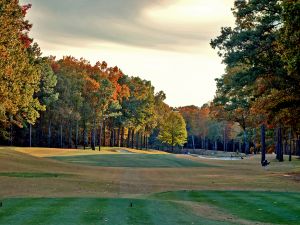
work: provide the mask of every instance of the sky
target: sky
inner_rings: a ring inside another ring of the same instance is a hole
[[[161,90],[165,92],[167,96],[166,103],[174,107],[189,105],[195,105],[200,106],[212,100],[216,89],[215,78],[220,77],[224,72],[224,65],[221,63],[222,59],[218,57],[217,52],[209,46],[209,41],[219,35],[221,27],[232,26],[234,22],[231,10],[234,0],[87,0],[20,0],[21,4],[31,3],[32,7],[28,13],[27,18],[33,25],[30,35],[40,46],[44,56],[55,55],[58,59],[64,56],[71,55],[77,58],[83,57],[93,64],[98,61],[106,61],[109,66],[118,66],[128,76],[138,76],[151,82],[157,92]]]

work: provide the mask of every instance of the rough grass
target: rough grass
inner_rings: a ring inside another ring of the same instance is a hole
[[[90,155],[72,156],[68,156],[52,157],[52,159],[60,160],[66,162],[96,166],[105,167],[126,167],[137,168],[135,167],[142,168],[170,168],[183,167],[187,168],[192,167],[212,167],[209,164],[176,157],[170,154],[169,155],[147,154],[117,154],[113,155]]]

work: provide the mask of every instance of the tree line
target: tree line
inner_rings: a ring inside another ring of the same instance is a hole
[[[18,0],[5,0],[0,2],[0,97],[1,101],[0,108],[0,128],[1,144],[7,144],[25,146],[37,146],[77,148],[81,146],[86,149],[89,145],[93,150],[102,146],[121,146],[141,148],[148,148],[149,144],[174,146],[184,144],[186,139],[185,123],[181,115],[175,111],[164,102],[166,95],[161,91],[156,93],[150,81],[144,80],[140,78],[126,75],[117,66],[111,67],[104,61],[93,64],[83,58],[77,59],[71,56],[66,56],[58,60],[54,56],[42,57],[41,51],[37,43],[34,43],[28,34],[32,25],[24,18],[31,5],[20,6]]]
[[[223,27],[219,36],[212,40],[210,44],[214,49],[218,49],[218,53],[226,66],[226,70],[222,77],[217,79],[217,91],[214,99],[210,107],[212,117],[218,120],[225,120],[238,123],[243,130],[247,154],[250,150],[249,139],[250,132],[255,139],[254,144],[263,150],[273,147],[279,161],[283,161],[283,154],[285,150],[290,154],[300,153],[299,147],[300,125],[300,77],[299,73],[300,57],[300,33],[299,29],[300,19],[300,2],[296,0],[287,0],[283,1],[275,0],[236,0],[232,11],[235,18],[235,27]],[[264,138],[267,130],[267,136],[272,136],[275,142],[265,146]]]

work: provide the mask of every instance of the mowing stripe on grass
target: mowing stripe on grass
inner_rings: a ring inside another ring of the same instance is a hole
[[[47,208],[49,204],[50,203],[56,201],[55,199],[51,199],[50,201],[45,201],[45,199],[38,198],[26,198],[22,199],[13,199],[5,200],[4,202],[4,206],[0,208],[0,224],[11,225],[23,225],[26,220],[29,220],[39,214],[39,213],[43,208]]]
[[[141,200],[135,199],[137,200],[131,200],[128,202],[132,203],[132,208],[131,205],[127,209],[128,215],[127,220],[127,224],[149,225],[154,225],[152,216],[147,210],[147,206],[149,203],[149,201]]]
[[[283,224],[287,219],[292,223],[296,223],[300,218],[300,208],[299,201],[296,199],[290,196],[285,196],[277,194],[273,195],[265,195],[259,192],[255,194],[259,197],[263,199],[268,202],[269,208],[268,206],[268,210],[270,207],[279,209],[280,210],[276,212],[280,215],[285,217],[284,218]]]
[[[284,210],[282,208],[272,207],[268,201],[266,201],[265,196],[259,198],[251,193],[231,192],[226,192],[226,194],[229,199],[233,199],[236,204],[229,208],[226,207],[227,210],[232,212],[237,211],[238,215],[243,218],[251,220],[257,220],[263,222],[267,222],[271,220],[274,222],[279,223],[284,223],[285,221],[289,221],[289,216],[293,216],[294,215],[288,213],[288,217],[286,217],[283,213],[281,216],[280,212]],[[219,194],[223,194],[225,193],[221,193]]]
[[[188,167],[216,167],[218,166],[211,165],[206,163],[198,162],[182,158],[175,157],[174,155],[161,155],[153,154],[155,155],[147,154],[119,154],[117,155],[94,155],[72,156],[68,156],[50,157],[50,158],[67,162],[72,163],[82,164],[94,166],[109,167],[122,167],[145,168],[167,168]]]
[[[206,200],[211,203],[232,214],[245,219],[266,222],[286,223],[288,221],[290,222],[289,217],[293,218],[294,214],[287,212],[285,212],[289,215],[279,215],[280,211],[284,211],[281,207],[280,209],[276,208],[271,208],[272,205],[265,199],[265,195],[260,196],[262,197],[257,196],[257,192],[228,191],[223,192],[225,191],[213,192],[208,191],[202,194],[207,198]]]
[[[212,220],[207,219],[200,217],[192,212],[184,206],[183,205],[172,202],[166,201],[160,201],[150,200],[152,201],[148,201],[147,207],[146,207],[149,215],[151,215],[153,223],[156,225],[162,225],[160,224],[168,225],[181,224],[208,225],[224,225],[229,224],[229,223]]]
[[[67,209],[71,203],[75,199],[67,198],[53,199],[49,198],[51,199],[42,199],[47,203],[46,207],[45,204],[41,207],[40,205],[36,205],[36,208],[39,208],[40,210],[34,217],[28,220],[24,221],[24,225],[38,224],[43,225],[50,224],[54,224],[53,221],[57,215],[58,214],[65,211],[66,207]]]
[[[105,211],[109,203],[108,204],[108,199],[92,198],[89,198],[85,199],[80,199],[80,208],[78,212],[80,216],[78,222],[78,224],[91,224],[95,225],[100,224],[104,224],[106,221],[106,213]]]
[[[122,225],[163,225],[204,224],[212,224],[221,225],[228,224],[220,222],[201,218],[188,210],[182,205],[172,202],[155,200],[137,199],[132,200],[128,199],[122,199],[82,198],[45,198],[35,199],[25,198],[23,199],[7,199],[6,209],[1,211],[2,217],[0,221],[0,225],[27,225],[31,224],[38,225],[79,225],[88,224],[99,225],[103,224]],[[130,202],[134,203],[130,208]]]
[[[90,199],[82,198],[68,198],[70,199],[65,198],[66,200],[70,200],[67,205],[63,206],[55,215],[56,216],[51,217],[48,222],[43,223],[45,224],[66,225],[71,225],[80,224],[80,218],[84,212],[86,210],[87,206],[91,201]]]
[[[205,202],[216,206],[225,211],[244,219],[269,223],[290,224],[299,224],[300,214],[300,208],[298,199],[293,197],[300,196],[296,193],[265,192],[245,191],[180,191],[178,192],[169,192],[157,194],[154,195],[155,198],[170,200],[180,200],[200,202]],[[273,204],[276,200],[277,204]]]
[[[112,224],[117,225],[126,224],[126,223],[128,216],[128,209],[130,204],[130,200],[126,199],[109,199],[108,201],[108,205],[105,210],[104,213],[106,217],[106,222],[107,220],[108,224]]]

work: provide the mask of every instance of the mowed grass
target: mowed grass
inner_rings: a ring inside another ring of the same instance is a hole
[[[271,163],[267,169],[261,168],[259,155],[241,160],[229,161],[201,159],[187,155],[120,154],[119,149],[106,150],[105,154],[92,151],[74,150],[44,149],[40,148],[28,149],[0,148],[0,201],[4,204],[0,209],[0,224],[117,224],[172,224],[176,225],[195,224],[261,224],[265,223],[278,224],[299,224],[300,166],[300,160],[286,161],[282,163],[276,162],[273,155],[267,156]],[[134,207],[129,207],[132,200]]]
[[[50,157],[53,159],[60,160],[66,162],[95,166],[106,167],[120,167],[143,168],[167,168],[186,167],[184,168],[193,167],[214,167],[209,164],[176,157],[176,156],[169,154],[125,154],[114,154],[110,155],[106,154],[104,155],[91,155],[69,156],[64,156]]]
[[[214,224],[247,224],[251,221],[255,224],[267,223],[278,224],[299,224],[300,214],[300,207],[299,203],[300,199],[299,193],[269,192],[243,191],[180,191],[160,193],[150,196],[151,199],[105,198],[11,198],[2,200],[3,205],[0,209],[0,224],[12,225],[49,224],[61,225],[76,224],[95,224],[132,225],[156,225]],[[190,208],[179,202],[193,202],[201,204],[209,204],[226,213],[224,219],[216,216],[215,220],[212,216],[207,217],[206,213],[200,210]]]
[[[203,218],[195,214],[183,206],[173,202],[155,200],[131,199],[96,198],[17,198],[15,199],[4,199],[3,206],[0,210],[0,224],[11,225],[45,225],[49,224],[62,225],[102,224],[121,225],[167,225],[204,224],[221,224],[230,224],[212,219]],[[133,205],[130,207],[131,201]]]
[[[170,201],[170,200],[179,201],[189,201],[201,203],[207,203],[213,205],[226,212],[243,219],[268,223],[283,224],[299,224],[300,218],[300,193],[278,192],[269,192],[247,191],[179,191],[177,192],[168,192],[155,194],[154,197],[161,200],[164,199]]]

